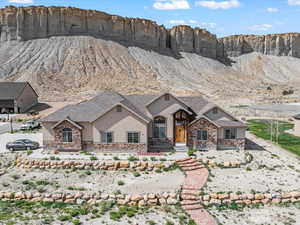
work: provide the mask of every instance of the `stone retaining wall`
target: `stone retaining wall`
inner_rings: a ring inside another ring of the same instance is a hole
[[[151,206],[167,204],[170,205],[174,205],[178,203],[179,198],[176,193],[170,193],[156,194],[152,193],[143,195],[137,194],[128,195],[122,194],[103,194],[97,193],[91,194],[87,194],[80,192],[74,194],[70,193],[41,193],[37,192],[33,193],[27,192],[0,192],[0,200],[27,200],[33,202],[60,202],[76,204],[84,204],[82,203],[93,204],[99,203],[102,201],[111,201],[117,204],[121,205],[125,205],[134,206],[134,205],[141,206]]]
[[[194,198],[199,198],[198,200],[204,205],[209,206],[214,205],[229,204],[233,203],[250,205],[259,203],[266,204],[271,204],[288,203],[299,202],[300,200],[300,192],[296,191],[292,191],[294,192],[278,193],[257,193],[253,194],[253,193],[246,194],[224,193],[220,193],[222,194],[215,193],[205,194],[198,197],[198,196]]]
[[[40,169],[84,169],[89,170],[87,169],[98,170],[111,170],[111,171],[124,169],[131,170],[137,170],[142,171],[146,170],[151,171],[156,168],[168,168],[175,163],[171,162],[166,163],[158,162],[152,162],[136,161],[132,162],[128,161],[87,161],[89,162],[79,161],[67,160],[65,161],[61,160],[57,161],[41,160],[33,160],[17,158],[16,163],[17,167],[29,169],[29,168]]]

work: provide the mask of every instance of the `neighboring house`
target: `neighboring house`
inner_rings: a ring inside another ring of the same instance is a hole
[[[69,105],[53,113],[41,120],[43,126],[44,142],[44,146],[49,149],[70,150],[105,151],[139,151],[143,152],[168,150],[174,146],[185,146],[201,150],[232,149],[244,149],[246,125],[229,114],[219,107],[198,96],[182,97],[177,97],[168,93],[156,96],[152,95],[121,95],[116,92],[102,92],[102,93],[90,100],[74,105]]]
[[[38,96],[34,89],[32,87],[28,82],[0,82],[0,113],[23,113],[38,103]]]

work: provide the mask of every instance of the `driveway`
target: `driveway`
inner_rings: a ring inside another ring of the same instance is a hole
[[[9,133],[10,133],[11,129],[11,127],[10,122],[0,122],[0,134]],[[23,123],[13,123],[13,130],[19,130],[22,124]]]
[[[5,134],[0,134],[0,153],[7,152],[9,151],[7,150],[6,149],[6,145],[9,141],[10,142],[20,139],[30,139],[30,140],[39,142],[40,146],[42,146],[43,142],[43,137],[42,133],[30,133],[26,134],[22,133],[13,133],[15,134],[7,133],[3,133]]]

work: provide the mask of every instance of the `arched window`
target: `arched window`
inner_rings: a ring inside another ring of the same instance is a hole
[[[161,116],[154,118],[154,138],[166,138],[167,134],[167,123],[165,118]]]
[[[63,142],[68,143],[73,141],[72,138],[72,129],[68,128],[65,128],[62,130]]]

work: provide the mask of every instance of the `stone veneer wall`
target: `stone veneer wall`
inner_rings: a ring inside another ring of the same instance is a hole
[[[48,146],[51,146],[52,148],[56,148],[60,150],[81,150],[82,148],[82,134],[80,129],[79,129],[75,126],[67,121],[64,121],[56,127],[54,129],[54,143],[48,143]],[[72,142],[68,143],[64,143],[63,140],[62,130],[65,128],[69,128],[72,129],[72,133],[73,137],[72,138]]]
[[[188,147],[192,148],[210,150],[216,150],[217,148],[217,127],[206,119],[202,118],[188,126],[187,131],[187,137],[188,141],[187,143]],[[197,131],[200,129],[207,130],[208,134],[208,140],[206,141],[201,140],[197,140]]]
[[[235,148],[239,150],[244,150],[245,148],[245,140],[244,138],[242,139],[232,139],[228,140],[224,139],[218,139],[218,148],[222,149],[222,147],[231,147]]]

